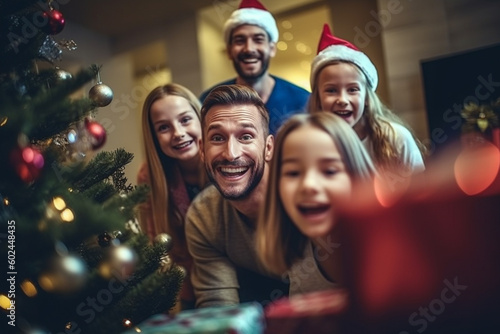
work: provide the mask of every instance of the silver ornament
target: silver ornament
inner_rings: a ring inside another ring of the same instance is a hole
[[[134,250],[124,245],[120,245],[118,246],[112,246],[108,251],[103,260],[100,264],[98,269],[101,276],[107,279],[114,277],[118,279],[122,280],[126,279],[132,275],[135,269],[135,266],[138,260],[138,257]]]
[[[87,268],[84,262],[78,257],[74,255],[65,255],[61,256],[57,256],[53,258],[47,271],[44,271],[39,278],[39,284],[45,291],[60,293],[72,293],[82,288],[86,282],[88,274]]]
[[[162,234],[158,234],[154,239],[154,243],[158,245],[162,245],[164,248],[166,252],[168,252],[172,249],[173,245],[173,240],[171,236],[165,233],[160,233]]]
[[[89,98],[96,103],[99,107],[103,107],[109,105],[113,99],[113,92],[110,87],[100,82],[99,82],[91,88],[89,92]]]
[[[58,68],[55,73],[55,75],[58,81],[64,81],[72,78],[72,77],[71,73],[68,72]]]

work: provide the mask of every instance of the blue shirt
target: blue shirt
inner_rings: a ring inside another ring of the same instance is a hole
[[[266,104],[265,104],[270,116],[269,123],[269,133],[275,135],[279,128],[291,115],[305,112],[310,93],[306,90],[285,80],[275,76],[271,76],[275,81],[275,85]],[[200,101],[203,102],[212,89],[218,86],[236,84],[236,78],[220,83],[203,92],[200,97]]]

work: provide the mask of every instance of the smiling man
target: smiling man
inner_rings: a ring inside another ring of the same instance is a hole
[[[236,78],[220,83],[202,93],[200,99],[203,103],[210,90],[220,85],[239,84],[251,87],[256,91],[264,102],[269,113],[269,132],[274,135],[281,124],[293,114],[304,112],[309,96],[309,92],[281,78],[269,74],[270,59],[276,55],[276,44],[279,38],[279,32],[274,18],[258,0],[243,0],[238,9],[234,11],[224,26],[224,35],[228,57],[233,63],[234,68],[237,74]]]
[[[288,286],[278,276],[274,276],[262,268],[257,259],[254,236],[259,210],[263,203],[267,186],[269,164],[273,151],[274,137],[268,133],[268,113],[261,99],[253,89],[242,85],[217,86],[207,97],[201,111],[202,133],[203,137],[201,155],[212,184],[199,194],[192,203],[186,216],[186,236],[189,250],[193,258],[192,282],[194,287],[197,307],[228,305],[249,301],[257,301],[263,304],[288,294]]]

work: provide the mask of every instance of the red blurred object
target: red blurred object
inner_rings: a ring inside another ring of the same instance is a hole
[[[85,125],[86,129],[91,137],[91,141],[92,147],[95,150],[100,148],[105,144],[106,138],[106,132],[103,126],[97,122],[87,119],[85,119]]]
[[[327,334],[336,333],[339,326],[339,322],[340,316],[347,306],[347,294],[346,290],[336,289],[334,290],[322,291],[282,298],[268,305],[265,309],[266,325],[265,334],[281,334],[304,333]]]
[[[55,35],[61,32],[63,29],[65,25],[65,19],[62,14],[58,11],[53,9],[52,10],[42,13],[43,17],[47,20],[47,22],[42,28],[45,33],[51,35]]]
[[[498,148],[500,149],[500,128],[493,128],[492,131],[492,136],[491,134],[493,144]]]
[[[341,216],[339,226],[344,262],[346,286],[351,296],[350,307],[344,323],[344,333],[481,333],[496,328],[493,332],[499,332],[500,326],[496,320],[500,295],[500,195],[500,178],[497,173],[487,189],[473,196],[466,195],[455,182],[453,167],[454,161],[450,160],[445,164],[414,178],[408,191],[390,207],[382,207],[375,198],[346,209]],[[481,166],[475,166],[474,173],[482,173]]]
[[[10,155],[10,162],[16,173],[21,179],[23,182],[30,183],[36,180],[40,175],[42,169],[44,165],[44,158],[42,154],[36,149],[31,147],[26,147],[22,148],[17,148],[12,151]]]

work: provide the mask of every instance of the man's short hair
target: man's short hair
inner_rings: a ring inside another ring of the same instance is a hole
[[[211,90],[207,97],[205,99],[201,109],[201,125],[204,130],[206,126],[205,122],[207,113],[215,106],[226,105],[238,106],[241,105],[252,105],[256,106],[261,116],[263,131],[264,129],[264,136],[267,137],[269,133],[269,113],[264,103],[256,91],[250,87],[237,84],[231,85],[220,85]]]

